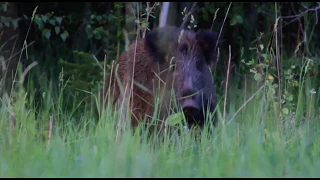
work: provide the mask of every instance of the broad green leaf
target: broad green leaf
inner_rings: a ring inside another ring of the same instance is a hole
[[[56,21],[53,19],[52,18],[49,22],[50,24],[54,26]]]
[[[261,55],[265,58],[263,59],[269,59],[268,55],[265,53],[264,53]]]
[[[51,34],[51,30],[50,30],[46,32],[45,36],[48,40],[50,38]]]
[[[290,102],[293,101],[293,95],[292,94],[288,94],[287,96],[287,100]]]
[[[69,35],[70,34],[66,31],[64,32],[60,35],[63,41],[67,40],[66,39]]]
[[[62,17],[56,17],[56,20],[60,25],[62,21]]]
[[[18,20],[16,19],[14,20],[11,21],[11,22],[13,26],[13,27],[15,31],[18,26]]]
[[[168,117],[165,122],[166,125],[170,125],[172,126],[177,124],[181,122],[182,122],[182,121],[184,117],[184,116],[182,112],[178,112],[178,113],[173,114]]]
[[[43,22],[46,22],[47,20],[47,15],[41,15],[41,20],[42,18]]]
[[[42,34],[42,36],[45,36],[48,40],[50,38],[51,34],[51,30],[47,29],[43,29]]]
[[[235,17],[234,15],[230,22],[231,27],[232,26],[238,23],[241,24],[243,23],[243,18],[241,16],[237,15]]]
[[[56,26],[55,29],[56,34],[59,34],[60,32],[60,27],[58,26]]]
[[[262,78],[262,75],[260,73],[256,73],[254,76],[254,79],[259,82],[261,82]]]
[[[38,26],[38,27],[41,31],[43,28],[43,22],[40,18],[39,16],[35,16],[33,20],[34,20],[34,21]]]
[[[288,113],[289,115],[289,111],[288,108],[284,108],[283,107],[282,112],[287,115]]]

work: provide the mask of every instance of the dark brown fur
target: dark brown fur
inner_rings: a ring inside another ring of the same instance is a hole
[[[215,91],[213,85],[213,80],[209,71],[208,66],[212,65],[215,59],[215,48],[217,36],[210,31],[196,32],[185,30],[180,38],[181,29],[173,27],[165,27],[156,29],[147,34],[145,38],[132,43],[129,47],[127,52],[121,53],[118,63],[118,69],[117,74],[121,82],[123,89],[130,90],[133,71],[135,81],[141,84],[150,91],[147,91],[133,84],[133,94],[130,105],[132,114],[132,125],[136,126],[139,120],[143,119],[144,115],[152,116],[154,112],[154,90],[160,90],[163,94],[162,101],[166,106],[161,107],[160,117],[163,121],[168,115],[165,111],[168,106],[170,90],[172,87],[178,99],[198,91],[203,93],[204,101],[201,100],[200,95],[190,98],[190,101],[200,108],[202,102],[210,104],[203,106],[208,107],[211,113],[215,107]],[[119,87],[115,78],[115,73],[113,73],[111,79],[111,92],[114,88],[114,94],[111,96],[113,103],[121,102],[123,95],[120,91]],[[174,56],[175,68],[169,68],[172,57]],[[202,119],[200,124],[204,125],[204,120],[201,116]],[[181,104],[182,100],[177,101]],[[157,87],[160,82],[160,88]],[[188,120],[191,125],[193,123]]]

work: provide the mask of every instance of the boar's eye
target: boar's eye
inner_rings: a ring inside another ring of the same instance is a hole
[[[188,48],[187,44],[183,44],[179,47],[179,51],[184,54],[187,54]]]
[[[203,69],[205,65],[205,61],[203,60],[198,60],[196,63],[196,67],[199,71],[203,71]]]

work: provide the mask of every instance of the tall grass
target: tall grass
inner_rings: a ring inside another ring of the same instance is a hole
[[[319,177],[320,155],[319,115],[313,110],[309,122],[296,125],[290,124],[284,127],[279,121],[279,117],[270,110],[265,109],[268,100],[264,100],[264,92],[261,91],[246,105],[230,125],[221,126],[220,122],[211,137],[205,131],[198,137],[191,131],[180,134],[176,133],[166,136],[157,136],[153,138],[148,138],[143,133],[128,129],[117,136],[116,123],[119,115],[117,111],[108,106],[97,125],[89,125],[94,120],[89,111],[82,114],[81,119],[82,125],[75,124],[72,116],[59,107],[63,107],[63,96],[58,102],[53,102],[49,95],[44,96],[45,107],[38,113],[31,105],[32,99],[26,99],[26,92],[22,89],[16,89],[13,96],[16,101],[11,101],[3,95],[0,104],[0,142],[1,152],[0,171],[1,177]],[[242,92],[231,85],[233,97],[228,105],[229,113],[226,114],[226,120],[230,119],[239,105],[243,103]],[[53,116],[52,135],[48,139],[48,128],[51,116]],[[306,93],[302,103],[307,107],[309,97]],[[247,93],[252,94],[257,89],[252,87]],[[221,117],[221,105],[217,111]],[[316,93],[313,98],[318,100],[319,96]],[[14,118],[14,126],[11,124]],[[311,80],[306,78],[306,82]]]

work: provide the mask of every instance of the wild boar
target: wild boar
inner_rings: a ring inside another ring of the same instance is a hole
[[[137,40],[129,46],[127,51],[122,53],[119,58],[117,72],[112,74],[111,78],[111,89],[115,88],[112,97],[114,102],[123,100],[124,94],[121,93],[115,75],[119,77],[121,86],[128,92],[132,91],[132,95],[130,99],[130,108],[132,115],[131,123],[134,126],[147,115],[147,121],[151,120],[155,110],[156,97],[159,97],[159,101],[160,106],[158,119],[163,120],[169,115],[169,111],[174,105],[171,100],[175,100],[177,107],[182,109],[186,118],[189,127],[194,124],[199,124],[202,128],[205,123],[207,112],[213,112],[216,106],[216,97],[214,84],[212,74],[209,68],[214,64],[216,57],[215,48],[217,41],[217,34],[208,30],[201,30],[197,32],[192,31],[169,26],[165,27],[157,28],[146,34],[145,38]],[[208,120],[212,125],[216,126],[216,118]],[[173,91],[174,98],[170,98]]]

